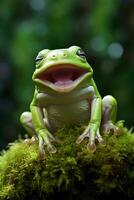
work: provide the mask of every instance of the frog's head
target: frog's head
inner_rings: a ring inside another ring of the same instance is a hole
[[[46,88],[46,87],[58,92],[69,92],[76,88],[77,87],[87,80],[91,79],[92,77],[93,71],[91,67],[88,63],[86,59],[86,55],[85,54],[81,48],[77,46],[73,46],[71,47],[66,49],[50,50],[46,49],[39,52],[36,58],[36,69],[33,75],[33,80],[36,84],[38,86],[42,88]]]

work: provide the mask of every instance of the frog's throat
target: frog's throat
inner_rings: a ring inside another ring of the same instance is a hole
[[[82,68],[72,64],[60,64],[56,65],[51,66],[51,68],[45,69],[45,70],[35,74],[33,80],[37,83],[35,84],[40,84],[49,87],[54,90],[58,92],[69,92],[71,91],[79,85],[87,77],[92,75],[92,71],[89,71],[89,69]]]

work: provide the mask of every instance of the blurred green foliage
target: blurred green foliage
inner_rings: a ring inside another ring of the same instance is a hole
[[[134,83],[133,85],[134,68],[133,64],[134,50],[133,38],[134,34],[134,4],[132,0],[74,0],[70,1],[66,0],[37,0],[25,0],[21,1],[17,0],[1,0],[0,5],[0,17],[1,21],[0,36],[0,122],[1,133],[0,138],[0,145],[2,149],[9,141],[13,141],[17,136],[18,132],[22,132],[19,122],[19,117],[22,112],[29,109],[29,105],[33,95],[34,86],[31,79],[32,74],[34,70],[34,59],[39,50],[46,48],[52,49],[68,47],[72,45],[79,45],[85,50],[89,62],[94,70],[94,78],[101,94],[103,96],[107,94],[111,94],[115,96],[118,102],[118,119],[125,119],[126,123],[129,127],[133,126],[133,119],[134,105],[133,101],[134,95]]]

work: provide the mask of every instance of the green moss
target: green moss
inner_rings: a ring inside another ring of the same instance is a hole
[[[59,141],[56,145],[57,149],[57,154],[47,154],[45,160],[40,160],[38,156],[38,143],[33,144],[25,143],[21,140],[9,145],[8,151],[3,151],[0,158],[0,200],[13,199],[19,200],[24,199],[54,199],[57,197],[63,199],[62,196],[64,193],[64,199],[76,199],[80,200],[84,199],[106,199],[114,195],[121,197],[121,195],[126,199],[134,198],[134,135],[123,126],[121,121],[118,124],[121,130],[121,136],[117,137],[113,136],[104,136],[106,145],[105,146],[97,145],[97,149],[95,153],[88,152],[85,144],[78,145],[75,143],[77,136],[81,134],[82,130],[81,128],[75,128],[68,130],[61,130],[56,135]]]

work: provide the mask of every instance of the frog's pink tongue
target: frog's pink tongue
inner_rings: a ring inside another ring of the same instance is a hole
[[[69,81],[56,81],[54,84],[57,86],[67,86],[71,85],[73,81],[71,80],[67,80]]]
[[[53,72],[52,76],[54,80],[54,84],[57,86],[67,86],[71,84],[72,84],[73,80],[72,81],[73,71],[68,69],[63,69],[61,70],[60,70]]]

